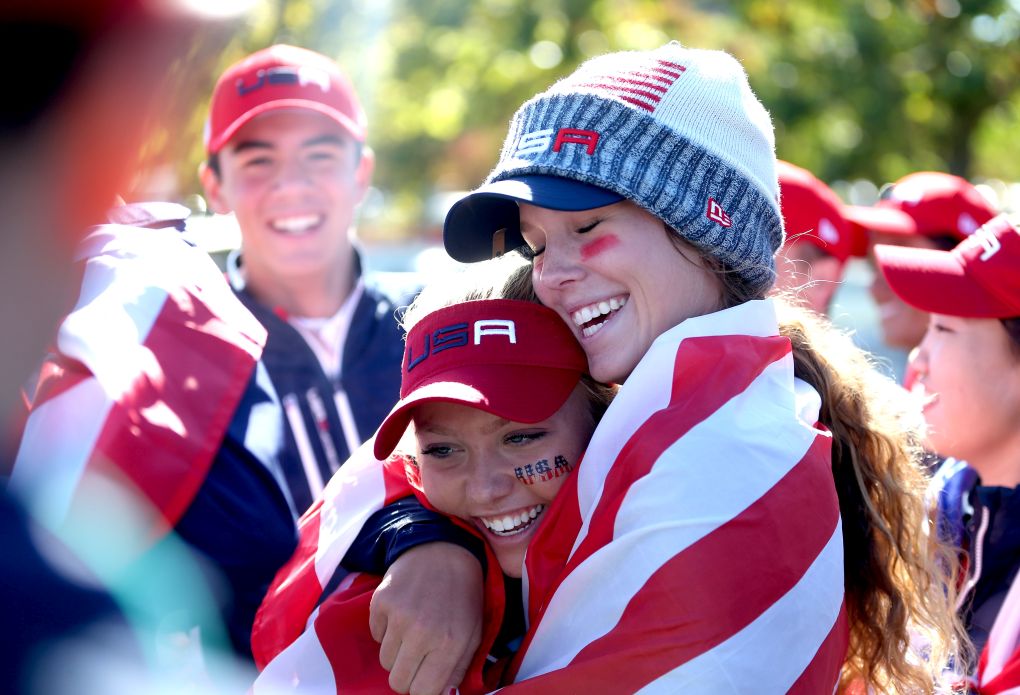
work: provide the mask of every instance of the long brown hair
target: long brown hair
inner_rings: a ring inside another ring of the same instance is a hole
[[[932,529],[925,494],[929,478],[922,464],[922,419],[905,391],[876,369],[869,356],[826,319],[803,307],[791,297],[775,296],[780,334],[791,341],[796,377],[810,384],[821,396],[820,421],[833,433],[832,473],[839,500],[843,529],[845,597],[850,633],[849,646],[841,677],[839,693],[866,690],[877,693],[933,693],[941,688],[945,669],[951,664],[966,664],[970,656],[970,641],[955,610],[957,551],[941,542]],[[715,272],[723,285],[723,309],[763,297],[747,291],[738,276],[707,255],[701,254],[704,265]],[[690,247],[667,227],[673,245]]]

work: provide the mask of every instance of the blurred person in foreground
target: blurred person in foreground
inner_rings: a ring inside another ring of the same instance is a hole
[[[882,273],[878,271],[871,250],[877,243],[918,248],[950,250],[996,214],[994,206],[970,183],[960,177],[940,172],[922,171],[905,176],[884,189],[879,200],[872,206],[846,206],[843,214],[867,236],[868,260],[874,272],[870,292],[878,310],[883,342],[889,347],[908,352],[920,343],[928,324],[928,313],[904,303],[889,287]]]
[[[844,205],[835,192],[808,170],[778,159],[777,164],[781,208],[787,240],[776,256],[777,274],[775,289],[796,297],[808,308],[822,315],[828,315],[833,297],[841,283],[846,262],[852,256],[863,255],[864,237],[843,215]]]
[[[976,648],[1002,649],[1003,645],[990,645],[989,634],[1020,569],[1020,332],[1020,227],[1017,219],[1000,214],[950,251],[877,245],[874,250],[876,260],[890,288],[907,304],[930,314],[929,324],[914,361],[916,376],[913,390],[922,398],[929,448],[948,458],[940,474],[940,530],[965,553],[958,607]],[[1020,686],[1020,653],[1016,653],[1018,630],[1006,652],[1012,654],[1012,687]],[[957,471],[964,460],[976,474],[963,485]],[[979,693],[996,693],[1004,690],[979,688]],[[948,516],[947,509],[959,509],[959,517]]]
[[[187,3],[114,0],[83,3],[54,0],[12,1],[0,8],[0,53],[9,67],[10,93],[0,108],[0,200],[4,214],[0,239],[0,319],[7,328],[0,367],[0,417],[6,434],[20,416],[19,390],[38,362],[62,315],[72,304],[82,268],[72,263],[73,251],[90,225],[102,221],[116,194],[127,182],[152,116],[160,108],[167,65],[186,54],[200,28],[210,28],[207,39],[225,38],[226,25],[212,25]],[[53,533],[28,499],[30,515],[6,485],[0,494],[3,557],[0,563],[3,587],[0,607],[5,620],[0,652],[3,692],[41,694],[90,692],[123,693],[173,691],[151,667],[151,655],[138,631],[140,616],[98,576],[65,535]],[[5,478],[14,463],[5,448],[1,465]],[[205,692],[200,682],[187,682],[197,692]],[[44,50],[45,59],[25,61]]]

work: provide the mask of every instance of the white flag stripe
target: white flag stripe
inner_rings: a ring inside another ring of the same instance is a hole
[[[26,423],[10,482],[11,489],[30,505],[37,518],[50,528],[56,528],[65,520],[76,489],[114,402],[94,377],[90,377],[36,408]],[[62,436],[54,436],[58,431]]]
[[[309,627],[286,649],[274,658],[259,675],[251,690],[252,695],[280,695],[284,693],[300,693],[304,695],[337,695],[339,690],[335,682],[332,667],[325,654],[314,629]],[[310,627],[318,615],[317,608],[308,619]]]
[[[763,693],[783,693],[789,690],[809,665],[818,646],[824,642],[837,620],[842,603],[842,595],[834,593],[828,601],[819,601],[826,588],[843,584],[843,556],[841,524],[837,524],[835,531],[818,557],[798,583],[785,595],[745,628],[723,643],[666,674],[639,691],[644,695],[668,695],[681,692],[731,694],[754,692]]]
[[[187,268],[187,281],[209,293],[208,301],[219,307],[241,306],[234,299],[217,296],[230,289],[223,281],[215,264],[204,252],[181,242],[179,232],[174,229],[143,231],[109,224],[92,233],[79,247],[78,258],[88,258],[78,302],[61,327],[57,342],[61,353],[84,363],[115,399],[132,385],[129,380],[141,373],[160,375],[159,363],[143,344],[167,301],[168,293],[164,288],[181,286],[180,268]]]
[[[368,517],[384,505],[386,494],[383,463],[377,460],[372,452],[374,441],[374,437],[360,447],[330,480],[325,489],[322,508],[320,514],[319,539],[315,562],[316,575],[321,586],[326,587],[337,567],[361,530]]]
[[[601,495],[609,471],[624,445],[652,414],[668,405],[672,391],[672,377],[678,345],[684,338],[729,335],[771,336],[776,334],[775,309],[771,299],[750,302],[705,316],[689,318],[657,338],[627,380],[627,386],[621,390],[610,406],[593,436],[580,469],[577,490],[582,526],[571,553],[575,551],[587,534],[588,524]]]
[[[780,389],[782,383],[791,383],[792,361],[786,358],[772,364],[742,393],[693,428],[664,452],[648,475],[632,484],[617,517],[613,541],[582,562],[556,591],[523,662],[518,679],[546,672],[570,662],[587,644],[611,631],[632,598],[663,564],[744,511],[767,492],[802,459],[817,433],[791,419],[793,395]],[[727,436],[739,421],[752,419],[754,428],[745,426],[738,437]],[[555,653],[556,664],[542,662]]]

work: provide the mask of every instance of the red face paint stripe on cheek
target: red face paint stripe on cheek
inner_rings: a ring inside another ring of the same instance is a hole
[[[619,244],[619,240],[615,235],[609,234],[585,244],[580,248],[581,259],[587,261],[616,246]]]

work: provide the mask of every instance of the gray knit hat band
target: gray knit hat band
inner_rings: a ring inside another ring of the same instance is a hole
[[[687,240],[741,275],[755,292],[769,289],[775,278],[773,255],[783,242],[782,224],[774,202],[748,180],[747,176],[678,132],[655,121],[652,117],[618,102],[591,95],[553,95],[527,103],[515,116],[500,160],[486,182],[499,181],[525,175],[540,174],[560,176],[609,189],[637,203],[678,231]],[[593,136],[573,134],[573,141],[561,141],[558,147],[542,147],[544,138],[554,141],[561,128],[598,134],[598,141],[591,147]],[[709,216],[710,198],[718,206],[716,215]]]

